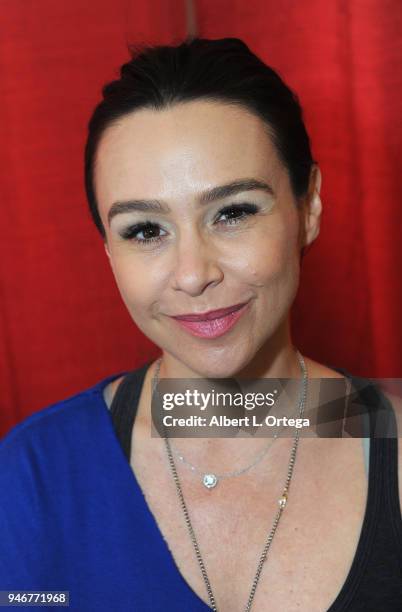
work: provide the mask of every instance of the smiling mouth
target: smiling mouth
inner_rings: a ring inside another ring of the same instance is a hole
[[[223,308],[216,310],[207,311],[203,313],[197,313],[173,316],[174,319],[184,321],[192,321],[194,322],[215,320],[223,317],[231,313],[239,310],[247,304],[247,302],[237,304],[229,307]]]
[[[248,309],[250,302],[218,311],[213,311],[206,314],[209,316],[213,315],[213,318],[207,319],[200,317],[205,317],[205,314],[201,315],[185,315],[178,317],[171,317],[180,327],[184,329],[192,335],[197,337],[210,339],[222,336],[235,326],[238,321]],[[216,312],[221,312],[226,310],[226,314],[221,315],[217,317]],[[190,321],[187,317],[191,317]]]

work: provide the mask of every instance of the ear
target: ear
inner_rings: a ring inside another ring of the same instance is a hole
[[[315,163],[311,170],[310,175],[308,192],[303,203],[303,212],[302,221],[303,225],[302,230],[302,248],[309,246],[317,237],[320,231],[320,225],[322,210],[322,204],[320,194],[322,179],[321,173],[319,168]]]

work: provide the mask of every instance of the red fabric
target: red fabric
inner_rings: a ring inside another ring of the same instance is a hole
[[[101,242],[89,218],[83,184],[83,152],[88,116],[99,97],[101,85],[115,76],[119,65],[128,58],[126,42],[174,42],[186,34],[185,2],[162,0],[111,0],[27,3],[23,0],[3,0],[0,45],[1,82],[0,113],[1,233],[0,254],[0,435],[27,415],[44,406],[76,392],[110,374],[138,366],[160,353],[133,324],[117,292]],[[307,3],[284,1],[199,0],[196,6],[199,35],[211,38],[239,35],[299,93],[313,142],[314,154],[322,167],[324,214],[321,234],[303,263],[302,284],[293,313],[294,341],[304,354],[325,363],[346,368],[358,375],[389,377],[402,377],[402,335],[399,319],[402,308],[401,187],[399,180],[401,138],[398,108],[401,92],[400,45],[401,13],[399,0],[311,1]]]

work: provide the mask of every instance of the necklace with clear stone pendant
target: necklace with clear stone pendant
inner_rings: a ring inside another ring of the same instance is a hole
[[[185,459],[183,455],[179,454],[177,450],[173,446],[170,442],[172,450],[177,454],[180,461],[188,465],[192,471],[196,472],[202,476],[202,483],[207,489],[211,489],[215,488],[219,481],[226,478],[240,475],[246,472],[256,465],[264,456],[272,444],[274,440],[278,437],[278,433],[275,433],[272,440],[266,446],[257,456],[255,460],[248,466],[239,470],[220,475],[215,474],[210,472],[206,473],[195,466]]]
[[[258,562],[257,570],[254,577],[249,597],[245,608],[245,612],[250,612],[259,580],[269,551],[283,512],[287,505],[289,488],[291,483],[298,445],[299,439],[299,430],[296,429],[292,448],[288,465],[287,475],[282,495],[278,501],[279,508],[276,515],[271,529],[266,539],[263,550]],[[164,440],[172,474],[176,487],[180,503],[197,559],[207,591],[211,608],[214,612],[218,612],[218,609],[215,598],[200,550],[200,548],[193,528],[174,461],[171,445],[168,437],[165,435]],[[307,369],[302,355],[297,351],[298,357],[302,371],[302,385],[299,404],[300,410],[300,419],[303,415],[307,394],[308,376]],[[204,477],[209,476],[216,476],[212,474],[204,474]]]
[[[212,474],[205,474],[203,479],[203,483],[206,488],[211,489],[209,488],[214,488],[217,484],[218,483],[218,479],[216,475]]]

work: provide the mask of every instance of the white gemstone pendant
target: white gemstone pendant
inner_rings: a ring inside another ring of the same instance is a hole
[[[203,482],[204,486],[209,489],[215,487],[218,481],[218,479],[216,475],[212,474],[206,474],[205,476],[204,474]]]

